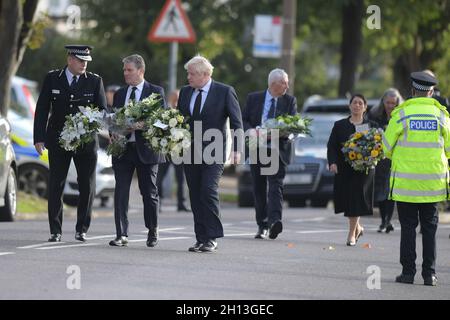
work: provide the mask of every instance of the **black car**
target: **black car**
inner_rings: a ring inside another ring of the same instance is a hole
[[[345,115],[349,115],[349,99],[341,98],[334,98],[330,99],[324,98],[319,95],[313,95],[308,98],[303,105],[302,109],[302,113],[306,114],[313,113],[320,113],[324,114],[337,113]],[[367,102],[369,111],[373,107],[379,103],[379,99],[368,99]]]
[[[302,207],[306,206],[308,199],[312,207],[326,207],[333,196],[333,191],[334,175],[328,171],[327,158],[327,142],[333,126],[334,122],[343,118],[342,114],[331,113],[327,114],[311,113],[306,116],[312,119],[311,130],[312,137],[307,136],[299,138],[292,144],[293,151],[291,164],[287,166],[287,171],[284,183],[284,198],[288,203],[290,207]],[[238,205],[242,207],[249,207],[254,205],[252,190],[252,182],[249,165],[243,165],[238,170],[239,174],[238,183]]]
[[[17,192],[16,165],[14,149],[10,140],[10,134],[11,128],[9,122],[2,116],[0,116],[0,221],[13,221],[16,215],[17,201]]]

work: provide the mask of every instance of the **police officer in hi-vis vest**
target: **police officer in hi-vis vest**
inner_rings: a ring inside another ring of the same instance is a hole
[[[392,160],[390,183],[390,198],[397,202],[398,213],[401,226],[400,261],[403,267],[402,274],[396,278],[396,282],[413,284],[416,271],[416,228],[420,220],[422,232],[423,255],[422,274],[425,285],[434,286],[438,283],[435,272],[436,250],[436,234],[438,222],[438,202],[448,199],[449,193],[449,171],[447,158],[450,158],[450,121],[448,112],[438,101],[432,98],[434,86],[438,83],[435,77],[424,72],[413,72],[411,76],[413,97],[397,107],[393,110],[391,119],[383,137],[383,149],[386,156]]]
[[[104,110],[107,104],[102,80],[100,76],[86,71],[88,62],[93,60],[90,54],[92,47],[84,45],[67,45],[67,65],[63,69],[51,71],[45,77],[36,107],[34,126],[34,142],[36,150],[40,154],[48,148],[49,166],[49,187],[48,210],[51,237],[50,242],[61,242],[63,211],[62,195],[70,164],[73,158],[78,175],[79,199],[77,211],[77,219],[75,239],[81,241],[86,241],[86,233],[90,225],[92,206],[95,194],[95,187],[98,141],[97,135],[93,142],[85,145],[75,152],[65,151],[59,144],[59,140],[67,115],[79,112],[79,107],[94,106]]]

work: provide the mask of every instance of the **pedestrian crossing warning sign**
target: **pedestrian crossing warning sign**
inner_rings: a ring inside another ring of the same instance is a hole
[[[187,42],[192,43],[196,41],[196,37],[188,17],[182,7],[180,0],[167,0],[158,18],[152,27],[148,35],[148,40],[152,42]]]

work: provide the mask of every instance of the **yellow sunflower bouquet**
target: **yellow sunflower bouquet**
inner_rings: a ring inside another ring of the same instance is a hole
[[[349,163],[354,170],[368,173],[369,169],[374,169],[380,160],[384,158],[382,147],[382,140],[383,130],[381,129],[372,128],[361,132],[357,132],[351,135],[349,140],[346,142],[341,150],[344,153],[345,161]]]

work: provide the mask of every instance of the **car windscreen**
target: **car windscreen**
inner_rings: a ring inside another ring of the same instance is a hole
[[[310,127],[312,136],[308,136],[300,138],[296,142],[296,148],[308,146],[309,147],[326,147],[329,137],[335,121],[335,119],[331,120],[327,119],[313,119]]]

